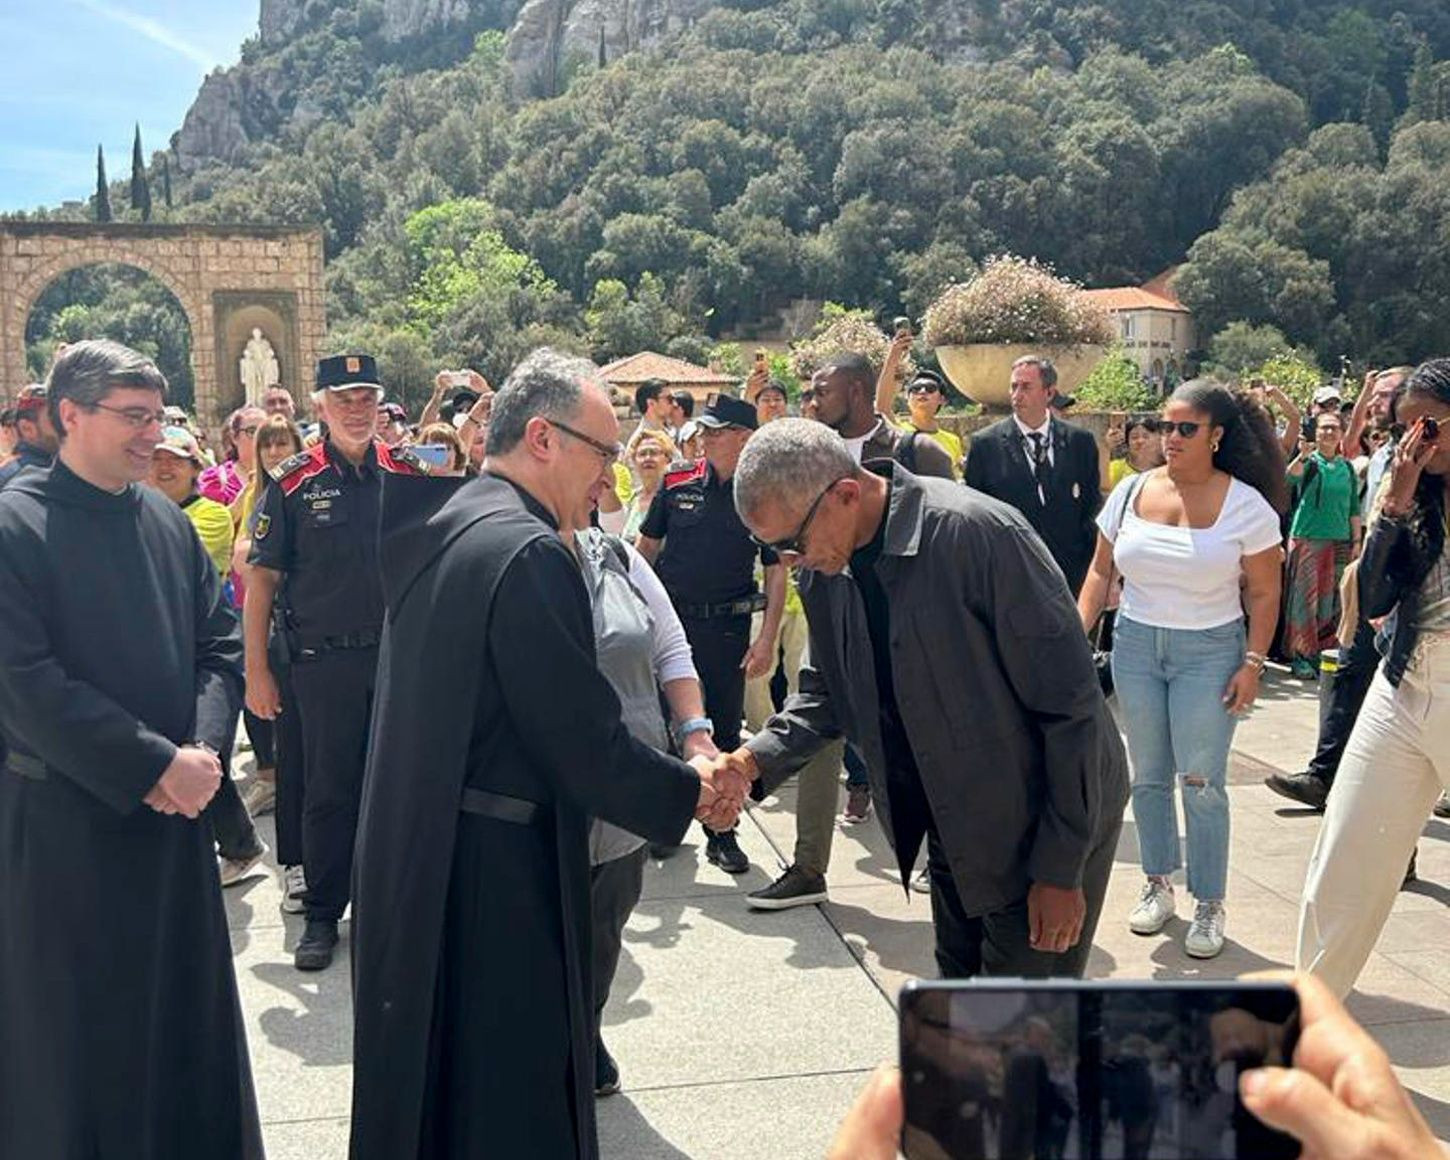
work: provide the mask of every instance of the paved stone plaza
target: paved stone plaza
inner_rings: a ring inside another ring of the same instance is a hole
[[[903,893],[876,822],[839,830],[829,875],[830,904],[775,913],[750,912],[742,895],[772,878],[795,838],[790,787],[741,822],[741,843],[755,865],[737,880],[704,863],[697,828],[677,855],[647,869],[643,899],[628,930],[604,1034],[622,1069],[624,1093],[598,1103],[602,1152],[610,1160],[702,1158],[820,1160],[841,1116],[875,1063],[896,1057],[894,997],[903,980],[933,973],[928,899]],[[1226,978],[1291,962],[1299,888],[1319,818],[1271,794],[1260,782],[1267,771],[1300,769],[1313,748],[1318,713],[1314,689],[1273,676],[1256,711],[1239,729],[1230,777],[1234,824],[1226,950],[1205,964],[1183,956],[1181,917],[1164,936],[1139,938],[1124,923],[1140,885],[1130,816],[1089,971],[1094,978]],[[271,1160],[327,1160],[345,1155],[349,1084],[349,978],[345,951],[330,971],[301,975],[289,965],[302,922],[279,913],[276,879],[268,875],[227,891],[236,965]],[[1402,894],[1350,1005],[1383,1043],[1441,1138],[1450,1134],[1450,823],[1430,819],[1419,847],[1420,883]]]

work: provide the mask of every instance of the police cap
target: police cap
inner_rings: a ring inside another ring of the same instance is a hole
[[[754,407],[745,401],[720,393],[709,395],[704,412],[695,421],[703,427],[714,429],[733,427],[755,430],[758,426],[758,420]]]
[[[348,354],[324,358],[318,361],[316,383],[317,390],[343,390],[362,387],[372,388],[380,392],[383,390],[375,359],[371,356],[362,354]]]

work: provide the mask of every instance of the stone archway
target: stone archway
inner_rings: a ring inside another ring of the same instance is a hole
[[[191,354],[198,419],[213,428],[241,398],[234,346],[238,319],[269,320],[269,335],[285,368],[283,381],[300,401],[306,397],[312,367],[321,352],[325,332],[322,231],[276,227],[25,222],[0,222],[0,396],[9,401],[28,380],[25,358],[25,326],[34,303],[49,283],[72,268],[110,262],[133,266],[156,278],[178,299],[191,327]]]

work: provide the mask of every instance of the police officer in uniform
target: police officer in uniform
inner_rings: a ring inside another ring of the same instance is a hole
[[[726,395],[713,395],[697,421],[703,430],[705,459],[672,464],[642,524],[637,548],[655,567],[679,615],[692,649],[717,747],[727,752],[739,744],[746,678],[764,675],[774,667],[785,594],[785,572],[773,550],[755,545],[734,507],[732,478],[741,450],[758,423],[753,405]],[[707,829],[707,860],[729,873],[743,873],[749,865],[733,831],[717,833]],[[764,568],[765,594],[756,592],[754,568],[757,551]],[[754,643],[750,639],[752,613],[764,608],[763,625]]]
[[[304,865],[307,884],[306,929],[293,958],[298,970],[321,970],[331,963],[338,938],[337,925],[349,900],[352,857],[374,689],[377,651],[384,613],[378,554],[380,496],[383,474],[422,474],[407,449],[391,449],[375,436],[377,407],[383,391],[373,357],[347,354],[319,361],[313,402],[329,433],[325,440],[278,466],[259,503],[249,563],[254,566],[244,610],[247,705],[257,716],[272,720],[280,710],[280,696],[268,663],[268,618],[278,592],[302,733],[306,778],[303,813]]]

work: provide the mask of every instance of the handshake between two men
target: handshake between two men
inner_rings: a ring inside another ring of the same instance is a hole
[[[700,776],[701,787],[695,818],[714,831],[726,831],[735,826],[752,783],[760,772],[749,749],[742,747],[730,753],[697,754],[689,758],[689,763]]]

